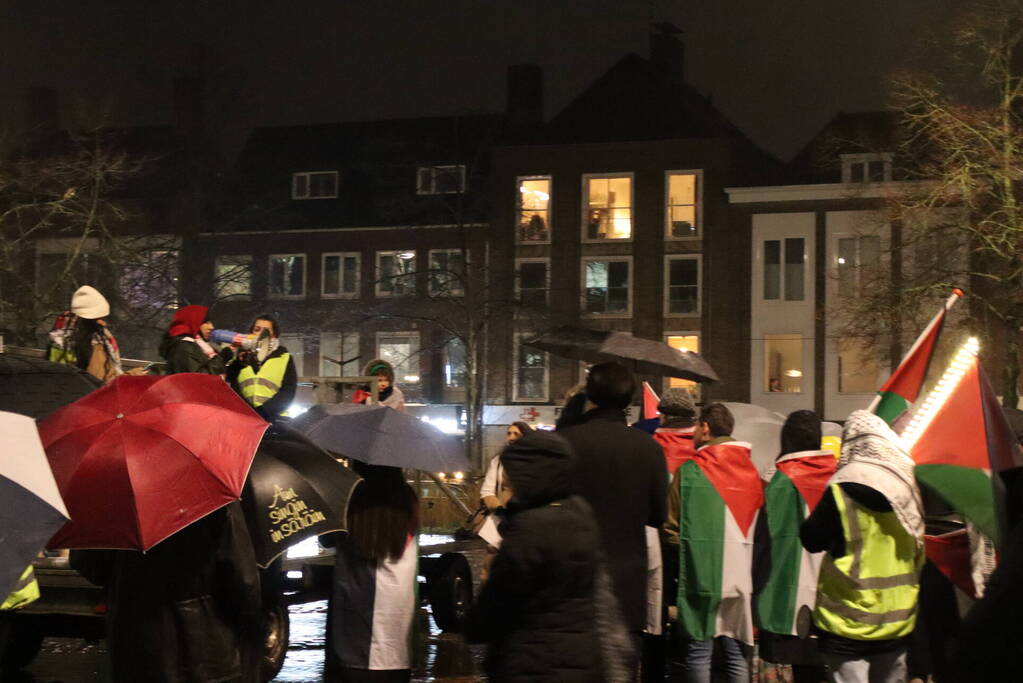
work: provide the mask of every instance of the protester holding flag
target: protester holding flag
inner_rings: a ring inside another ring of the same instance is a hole
[[[906,639],[916,625],[920,572],[924,559],[924,523],[921,498],[914,479],[912,461],[884,420],[866,410],[853,411],[845,425],[839,468],[814,511],[801,527],[800,538],[805,549],[812,553],[826,551],[821,567],[813,621],[818,631],[830,681],[837,683],[900,682],[906,680]]]
[[[750,676],[749,660],[754,642],[751,605],[753,540],[756,516],[763,503],[763,487],[758,473],[750,458],[750,444],[733,440],[731,435],[735,420],[726,406],[714,403],[703,407],[694,431],[694,440],[698,446],[693,458],[682,464],[676,473],[670,489],[668,519],[665,528],[670,538],[677,537],[679,545],[680,568],[677,602],[681,627],[688,639],[682,666],[686,683],[709,683],[714,642],[718,639],[724,652],[729,683],[748,683]]]
[[[801,410],[790,413],[781,431],[781,454],[775,462],[765,493],[765,504],[757,523],[754,573],[756,621],[760,630],[760,657],[766,661],[792,665],[794,683],[818,683],[823,677],[823,663],[817,651],[816,639],[808,638],[811,614],[816,602],[818,574],[823,553],[807,553],[799,542],[799,528],[819,502],[837,465],[831,451],[821,449],[821,420],[813,411]]]

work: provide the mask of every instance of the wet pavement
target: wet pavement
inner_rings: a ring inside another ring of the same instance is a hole
[[[484,646],[468,646],[459,634],[444,634],[434,624],[428,605],[423,605],[418,612],[420,645],[415,654],[413,682],[435,681],[453,683],[465,683],[482,680],[481,674]],[[103,683],[108,680],[108,665],[103,641],[89,643],[81,639],[47,638],[39,655],[24,671],[4,676],[2,683]],[[290,623],[289,647],[283,668],[275,680],[284,683],[314,683],[322,680],[327,602],[323,600],[289,607]],[[464,553],[471,564],[474,582],[478,579],[483,553],[481,548]],[[422,546],[450,541],[450,536],[423,536],[420,540]]]

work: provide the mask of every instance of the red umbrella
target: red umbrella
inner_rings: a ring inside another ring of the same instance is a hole
[[[200,518],[239,498],[257,447],[268,425],[217,376],[187,373],[160,377],[124,376],[50,415],[38,428],[58,486],[72,519],[50,540],[50,548],[147,549]]]

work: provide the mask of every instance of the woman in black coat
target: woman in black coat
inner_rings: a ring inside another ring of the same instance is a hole
[[[487,670],[491,682],[573,683],[605,680],[596,622],[595,591],[598,580],[599,533],[588,503],[572,494],[572,454],[567,442],[555,434],[531,431],[507,447],[500,457],[515,496],[507,503],[507,520],[499,527],[504,538],[487,580],[470,614],[467,631],[470,641],[488,643]]]

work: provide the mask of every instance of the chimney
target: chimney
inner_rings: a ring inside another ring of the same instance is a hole
[[[202,137],[204,130],[204,78],[196,76],[184,76],[173,79],[173,101],[176,127],[180,133],[187,138],[196,139]]]
[[[540,66],[532,64],[513,65],[508,68],[507,83],[507,103],[506,110],[508,121],[513,130],[523,130],[541,127],[543,123],[543,73]]]
[[[669,22],[660,22],[651,25],[651,30],[649,38],[650,56],[651,63],[667,76],[672,83],[681,84],[685,82],[684,64],[685,48],[681,38],[682,32],[678,27]]]
[[[57,93],[54,89],[38,86],[28,88],[26,103],[26,130],[33,133],[51,133],[57,131],[59,126]]]

